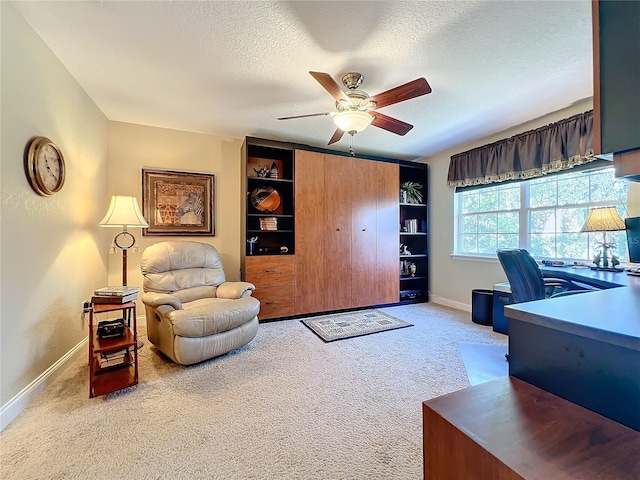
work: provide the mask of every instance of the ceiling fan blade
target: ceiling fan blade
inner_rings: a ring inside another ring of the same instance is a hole
[[[343,99],[347,99],[346,95],[340,87],[330,75],[326,73],[309,71],[309,73],[327,90],[336,101]]]
[[[328,143],[328,145],[330,145],[337,142],[341,139],[345,132],[339,128],[337,128],[333,135]]]
[[[332,115],[335,112],[326,112],[322,113],[308,114],[295,116],[281,117],[277,118],[277,120],[285,120],[301,118],[311,117]]]
[[[374,118],[371,124],[379,128],[389,131],[398,135],[404,136],[407,133],[413,128],[413,125],[407,123],[388,116],[380,113],[376,111],[370,112],[370,113]]]
[[[368,100],[376,102],[376,109],[397,103],[431,93],[432,90],[425,78],[420,78],[415,80],[370,97]]]

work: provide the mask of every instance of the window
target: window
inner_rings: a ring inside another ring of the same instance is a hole
[[[455,193],[457,223],[456,244],[455,254],[494,255],[497,249],[508,248],[526,248],[534,257],[586,261],[592,259],[597,251],[596,243],[603,241],[603,233],[579,233],[590,207],[615,205],[622,217],[626,217],[627,183],[615,178],[613,168],[555,174],[516,183],[509,183]],[[619,246],[614,252],[622,262],[628,258],[625,231],[607,233],[607,242],[614,242]]]

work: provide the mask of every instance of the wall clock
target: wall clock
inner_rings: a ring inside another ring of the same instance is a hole
[[[39,194],[44,196],[48,196],[61,190],[64,184],[65,178],[65,164],[63,155],[60,149],[49,139],[45,137],[39,136],[32,139],[28,149],[26,166],[28,179],[33,189]]]

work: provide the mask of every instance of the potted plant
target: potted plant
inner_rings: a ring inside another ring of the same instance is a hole
[[[401,186],[401,198],[407,203],[418,204],[422,203],[423,199],[422,188],[422,184],[418,182],[406,181]]]

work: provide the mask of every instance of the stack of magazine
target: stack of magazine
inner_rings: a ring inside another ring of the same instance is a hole
[[[124,366],[130,364],[127,360],[127,356],[129,352],[128,349],[124,349],[118,351],[106,353],[102,353],[99,360],[101,368],[112,367],[121,365]]]
[[[104,304],[123,304],[137,299],[139,288],[134,286],[108,286],[95,290],[92,299],[92,303],[97,304],[103,303]]]

